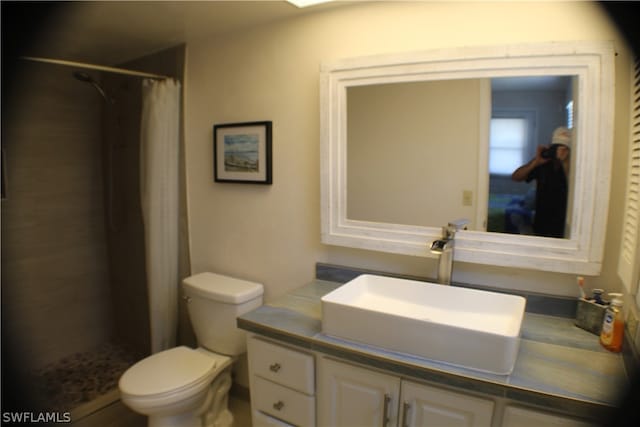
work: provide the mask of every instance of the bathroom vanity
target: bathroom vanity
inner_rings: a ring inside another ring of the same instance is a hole
[[[520,344],[514,368],[509,375],[491,374],[324,335],[321,326],[321,298],[344,283],[316,280],[287,295],[240,317],[237,325],[248,332],[248,353],[253,425],[349,426],[354,425],[389,426],[427,426],[453,425],[498,427],[537,425],[583,426],[595,425],[614,410],[620,392],[624,391],[628,380],[622,356],[600,348],[597,337],[574,326],[573,319],[526,312],[522,325]]]

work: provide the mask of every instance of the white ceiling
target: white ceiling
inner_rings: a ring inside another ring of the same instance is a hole
[[[42,25],[38,26],[39,31],[35,41],[23,55],[47,57],[106,65],[115,65],[179,44],[205,37],[214,37],[230,32],[261,25],[271,22],[317,12],[345,5],[352,2],[336,2],[300,9],[285,1],[237,1],[86,1],[66,3],[55,8]]]

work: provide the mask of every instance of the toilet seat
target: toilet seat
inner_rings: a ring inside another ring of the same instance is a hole
[[[191,397],[210,385],[212,379],[230,364],[230,358],[200,350],[195,350],[182,346],[157,353],[138,362],[131,367],[124,373],[119,382],[120,391],[124,398],[155,406],[159,406]]]

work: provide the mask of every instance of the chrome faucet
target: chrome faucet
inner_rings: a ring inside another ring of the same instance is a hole
[[[457,231],[464,230],[469,222],[467,219],[459,219],[448,223],[447,227],[443,227],[443,238],[433,241],[431,245],[431,252],[439,255],[439,260],[437,276],[438,283],[448,285],[451,283],[452,268],[453,264],[454,239]]]

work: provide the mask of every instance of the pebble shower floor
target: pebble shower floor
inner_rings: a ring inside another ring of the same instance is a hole
[[[140,358],[113,344],[105,344],[92,351],[73,354],[39,369],[35,374],[38,388],[47,409],[53,411],[71,411],[79,406],[91,401],[117,388],[119,378],[123,372]]]

